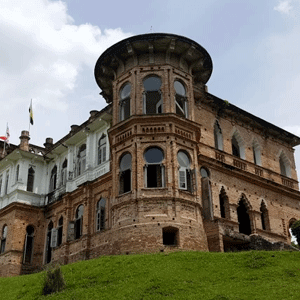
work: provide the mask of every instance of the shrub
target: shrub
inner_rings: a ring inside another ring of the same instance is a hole
[[[291,227],[292,234],[295,235],[295,236],[297,240],[298,245],[300,245],[300,220],[299,220],[295,222],[294,222]]]
[[[60,267],[57,263],[57,265],[48,267],[48,268],[45,273],[43,288],[42,293],[44,295],[46,295],[61,291],[65,288],[65,281]]]

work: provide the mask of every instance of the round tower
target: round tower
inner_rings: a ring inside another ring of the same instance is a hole
[[[205,85],[212,73],[212,61],[206,50],[195,42],[187,38],[171,34],[157,33],[134,36],[124,40],[107,49],[97,61],[95,69],[95,78],[107,102],[112,104],[113,112],[113,122],[109,134],[111,153],[113,187],[111,205],[111,227],[115,234],[115,241],[120,252],[161,251],[166,248],[172,247],[188,250],[208,250],[207,240],[203,225],[200,191],[200,177],[198,163],[198,147],[201,135],[201,127],[194,116],[195,96],[198,100],[205,90]]]

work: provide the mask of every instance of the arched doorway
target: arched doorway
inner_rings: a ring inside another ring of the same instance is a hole
[[[239,226],[239,232],[244,234],[249,235],[251,234],[251,224],[250,220],[249,211],[248,205],[244,198],[242,197],[243,198],[239,201],[237,210]]]
[[[33,249],[34,243],[34,227],[30,225],[26,228],[25,244],[24,251],[24,257],[23,262],[26,264],[30,264],[32,260]]]
[[[48,226],[47,230],[46,245],[46,257],[45,259],[46,263],[50,263],[51,262],[52,254],[51,241],[51,237],[53,226],[53,222],[51,221]]]

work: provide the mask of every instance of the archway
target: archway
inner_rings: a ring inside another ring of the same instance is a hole
[[[237,210],[239,226],[239,232],[244,234],[249,235],[251,234],[251,227],[250,218],[248,210],[248,206],[244,198],[242,198],[239,202]]]

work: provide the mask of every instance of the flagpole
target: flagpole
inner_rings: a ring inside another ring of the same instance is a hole
[[[3,156],[5,155],[6,141],[5,139],[4,141],[3,154],[2,152]],[[7,132],[7,128],[6,126],[6,130]],[[8,122],[7,125],[8,127]]]

